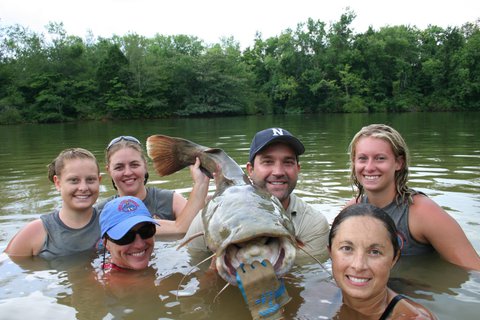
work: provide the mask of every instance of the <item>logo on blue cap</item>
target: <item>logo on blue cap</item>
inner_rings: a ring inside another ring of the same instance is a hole
[[[118,206],[118,211],[129,213],[135,211],[139,208],[139,204],[132,199],[125,199],[127,200],[122,200]]]
[[[142,200],[132,196],[124,196],[122,197],[118,197],[108,202],[103,208],[99,220],[102,239],[107,232],[109,237],[116,240],[121,238],[133,227],[137,224],[143,222],[150,222],[158,225],[158,222],[153,219],[148,209],[142,201]]]

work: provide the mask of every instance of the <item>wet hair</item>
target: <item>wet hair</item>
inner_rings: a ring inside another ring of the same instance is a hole
[[[361,203],[357,204],[354,204],[343,209],[335,218],[333,222],[329,233],[328,244],[331,249],[333,239],[336,235],[338,229],[342,222],[346,220],[351,217],[356,217],[360,216],[371,217],[376,219],[382,222],[385,227],[387,231],[394,250],[394,258],[400,255],[401,247],[399,241],[399,237],[397,229],[395,224],[391,217],[382,209],[367,203]]]
[[[147,164],[147,159],[142,148],[141,144],[129,139],[129,140],[116,138],[113,140],[118,139],[118,141],[113,143],[111,142],[105,150],[105,162],[107,166],[109,165],[111,156],[116,152],[122,149],[126,148],[130,148],[138,152],[146,166]],[[144,185],[146,185],[149,177],[148,171],[146,171],[144,181]],[[112,178],[112,184],[115,190],[117,190],[117,188]]]
[[[401,169],[395,172],[396,203],[402,203],[406,202],[411,203],[413,202],[412,195],[412,190],[408,188],[407,184],[409,172],[408,166],[410,161],[409,151],[406,143],[398,131],[387,125],[383,124],[371,124],[371,125],[363,127],[353,138],[349,145],[350,165],[350,177],[353,183],[358,188],[357,201],[364,195],[364,188],[358,180],[355,174],[355,168],[354,161],[356,156],[355,151],[356,145],[361,138],[366,137],[371,137],[383,140],[390,145],[396,159],[402,158],[403,162],[403,165]]]
[[[54,182],[54,176],[60,176],[62,171],[65,166],[65,162],[69,160],[78,159],[88,159],[93,160],[96,164],[99,175],[100,173],[99,165],[95,156],[89,151],[85,149],[81,148],[69,148],[60,152],[60,153],[51,163],[47,165],[48,171],[48,177],[51,182]]]

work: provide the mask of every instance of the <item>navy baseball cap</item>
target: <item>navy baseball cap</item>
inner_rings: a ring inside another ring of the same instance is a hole
[[[103,238],[106,232],[110,238],[117,240],[121,238],[133,227],[137,224],[143,222],[150,222],[159,225],[151,216],[149,211],[141,200],[132,196],[126,196],[122,197],[118,197],[106,203],[106,204],[102,210],[99,221],[101,230],[101,237]]]
[[[305,152],[305,148],[301,141],[294,136],[288,131],[284,129],[280,128],[270,128],[257,132],[252,141],[250,148],[249,160],[252,164],[256,155],[256,154],[267,146],[275,142],[282,142],[290,146],[295,152],[297,156],[302,154]]]

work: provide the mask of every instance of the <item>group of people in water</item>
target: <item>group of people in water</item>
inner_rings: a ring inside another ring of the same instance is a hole
[[[401,135],[392,127],[381,124],[374,124],[363,127],[354,137],[349,146],[351,177],[357,193],[336,217],[330,227],[324,215],[294,194],[301,167],[298,157],[306,151],[302,142],[285,129],[271,128],[259,131],[252,140],[246,171],[253,184],[278,198],[294,225],[296,237],[306,251],[315,255],[328,253],[331,260],[333,276],[342,293],[343,305],[338,314],[339,318],[388,319],[402,314],[417,319],[435,319],[434,315],[424,307],[388,288],[387,284],[391,270],[401,255],[417,255],[437,252],[448,262],[470,270],[480,270],[480,258],[458,223],[444,210],[424,194],[407,186],[410,159],[407,146]],[[207,199],[210,180],[201,170],[200,159],[189,169],[194,184],[188,199],[173,191],[146,186],[148,179],[147,160],[140,141],[133,136],[121,136],[112,140],[105,149],[106,168],[117,191],[116,195],[98,203],[101,178],[99,165],[93,153],[81,148],[64,149],[48,167],[48,176],[62,197],[62,207],[29,223],[12,238],[4,251],[11,256],[39,256],[46,259],[73,254],[94,249],[104,253],[103,267],[105,272],[143,269],[147,267],[154,248],[156,234],[185,234],[185,239],[202,230],[202,222],[199,214]],[[205,248],[201,239],[190,243],[191,248]],[[109,259],[104,258],[109,251]]]

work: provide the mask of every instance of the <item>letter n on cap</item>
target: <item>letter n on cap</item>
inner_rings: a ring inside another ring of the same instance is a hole
[[[283,135],[283,130],[280,128],[272,128],[273,134],[274,136]]]

